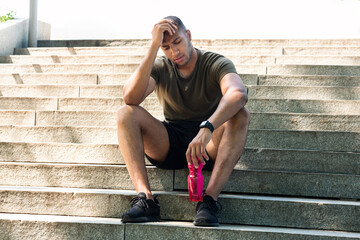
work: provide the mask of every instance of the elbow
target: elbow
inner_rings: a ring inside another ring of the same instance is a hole
[[[138,105],[141,103],[135,99],[128,94],[127,94],[125,95],[124,95],[123,99],[125,104],[128,105]]]
[[[139,105],[140,103],[140,101],[134,97],[131,93],[127,92],[124,88],[123,93],[123,98],[124,104],[129,105]]]
[[[246,92],[244,91],[239,90],[234,92],[235,98],[238,103],[241,107],[245,106],[248,101],[248,96]]]

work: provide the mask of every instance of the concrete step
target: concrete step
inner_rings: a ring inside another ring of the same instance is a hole
[[[25,84],[28,85],[53,85],[57,84],[70,85],[89,85],[94,84],[94,85],[98,84],[98,74],[85,74],[87,73],[81,74],[73,73],[69,74],[55,73],[39,73],[21,74],[15,73],[13,74],[0,74],[0,84],[3,85]],[[105,75],[104,79],[113,77],[115,83],[115,79],[124,83],[131,74],[117,74],[111,75]]]
[[[279,172],[270,171],[234,170],[231,175],[228,181],[224,186],[223,191],[229,193],[237,193],[274,195],[311,197],[349,199],[358,199],[360,191],[360,175],[313,173]],[[188,191],[187,180],[186,181],[189,172],[186,168],[181,170],[176,170],[174,180],[174,190],[179,190]],[[204,179],[204,186],[206,186],[210,178],[211,172],[203,171]]]
[[[299,99],[330,100],[360,100],[360,87],[330,87],[298,86],[251,86],[247,85],[249,98],[278,99]]]
[[[85,98],[95,97],[104,98],[119,98],[123,96],[123,85],[43,85],[29,85],[18,84],[14,85],[0,85],[0,95],[3,97],[47,97],[70,98],[74,98],[78,97]],[[281,98],[292,99],[303,99],[326,100],[360,100],[360,87],[340,87],[306,86],[263,86],[247,85],[249,98],[277,99]],[[154,97],[156,96],[153,92],[150,96]]]
[[[60,239],[124,239],[125,225],[121,223],[121,219],[107,218],[81,217],[65,216],[19,214],[12,214],[0,213],[0,234],[3,240],[12,240],[35,239],[39,240]]]
[[[311,47],[315,46],[319,47],[323,47],[327,46],[331,47],[340,46],[345,46],[347,47],[351,46],[358,47],[360,44],[360,39],[216,39],[211,42],[211,44],[216,46],[219,45],[228,45],[233,46],[231,45],[260,46],[290,46]]]
[[[75,97],[123,97],[123,85],[60,85],[28,85],[18,84],[16,85],[0,85],[0,92],[3,97],[70,97],[68,98]]]
[[[251,115],[251,119],[250,128],[255,129],[273,129],[296,130],[310,130],[356,132],[360,132],[360,115],[333,115],[315,114],[293,113],[253,113]],[[108,126],[112,127],[116,126],[116,111],[12,111],[0,110],[0,125],[40,126]],[[159,119],[164,119],[162,110],[152,109],[149,107],[148,111],[155,117]]]
[[[3,85],[24,84],[31,85],[57,85],[55,84],[64,85],[123,85],[126,81],[131,75],[130,73],[128,74],[81,74],[71,73],[67,74],[55,73],[32,73],[28,74],[0,74],[0,84]],[[257,74],[239,74],[244,84],[257,85],[258,78]]]
[[[311,55],[327,55],[352,56],[359,56],[360,54],[360,47],[358,46],[348,46],[336,47],[332,46],[326,47],[317,47],[307,46],[305,47],[284,47],[283,54],[286,55],[302,56]]]
[[[82,110],[89,111],[115,111],[124,104],[123,98],[78,98],[80,97],[72,98],[42,98],[36,97],[32,98],[26,97],[1,97],[0,106],[0,110],[38,110],[53,111],[57,110],[64,111],[78,111]],[[153,97],[147,97],[141,105],[145,107],[149,110],[160,110],[159,105],[157,98]]]
[[[220,215],[220,223],[253,225],[321,229],[347,231],[353,231],[358,232],[360,228],[357,222],[360,203],[355,201],[343,201],[335,200],[280,197],[271,197],[248,195],[220,195],[219,200],[224,207]],[[5,213],[43,214],[77,216],[100,217],[118,217],[129,208],[129,201],[137,193],[133,191],[119,190],[48,188],[0,186],[0,199],[3,204],[0,205],[0,212]],[[161,207],[161,216],[163,220],[193,221],[195,210],[196,202],[190,202],[187,192],[154,192],[158,197]]]
[[[355,46],[355,47],[360,45],[360,39],[216,39],[212,40],[208,39],[193,39],[192,41],[194,45],[209,46],[227,45],[234,46],[280,46],[299,46],[303,47],[320,46]],[[90,47],[99,46],[103,47],[118,46],[150,46],[152,40],[148,39],[118,39],[104,40],[101,39],[97,40],[44,40],[38,41],[38,47],[77,47],[75,46],[84,47]]]
[[[320,76],[302,75],[304,76],[298,75],[299,76],[293,75],[260,75],[258,79],[258,85],[266,85],[289,86],[322,86],[355,87],[360,87],[360,77],[354,76],[353,77],[347,76],[324,76],[318,75]],[[256,83],[252,85],[257,85]],[[250,85],[252,84],[247,84]]]
[[[3,110],[57,110],[58,108],[58,99],[56,98],[28,98],[20,97],[22,98],[16,97],[0,97],[0,109]]]
[[[58,111],[115,111],[124,104],[123,98],[46,98],[6,97],[1,97],[0,106],[0,110],[19,110]],[[360,115],[360,100],[323,100],[301,99],[268,99],[250,98],[246,106],[251,112],[294,113],[318,113],[329,114],[352,115]],[[148,97],[141,105],[149,110],[160,110],[157,98],[152,97]]]
[[[324,131],[333,131],[356,132],[360,132],[360,115],[331,115],[315,114],[293,113],[251,113],[251,118],[250,129],[276,129],[291,130]]]
[[[58,187],[83,188],[102,189],[135,190],[125,165],[105,165],[83,164],[74,164],[38,163],[24,163],[26,162],[8,163],[2,162],[0,165],[0,185],[28,186],[37,187]],[[151,189],[158,191],[172,191],[174,186],[173,179],[173,170],[165,170],[157,168],[153,166],[147,166],[147,174],[149,178]]]
[[[360,65],[360,56],[279,56],[277,57],[276,58],[276,64],[298,64],[311,65],[309,64],[316,65],[348,65],[353,66]],[[261,63],[260,60],[259,63]],[[271,61],[266,62],[267,63]]]
[[[111,55],[84,55],[66,56],[62,55],[42,56],[26,56],[22,55],[0,56],[0,63],[27,64],[52,64],[56,63],[69,64],[85,64],[95,63],[102,64],[106,63],[111,64],[139,64],[144,57],[144,55]],[[236,64],[276,64],[276,56],[258,56],[227,56]],[[342,63],[346,61],[351,61],[346,58],[342,59],[338,59],[337,63]],[[304,62],[308,62],[305,59]]]
[[[75,55],[79,56],[84,55],[100,55],[104,54],[109,55],[119,54],[126,55],[145,55],[149,48],[148,46],[144,47],[135,47],[124,46],[120,47],[79,47],[69,48],[63,47],[41,48],[17,48],[13,51],[15,55],[44,55],[48,56],[61,55]],[[222,46],[199,46],[193,45],[196,47],[204,50],[216,52],[220,54],[233,56],[236,55],[272,55],[276,56],[278,55],[282,55],[283,49],[280,47],[271,47],[267,46],[257,47]],[[163,51],[159,50],[158,55],[163,55]]]
[[[4,229],[0,230],[0,234],[7,239],[18,240],[26,238],[36,238],[37,240],[60,239],[140,239],[145,236],[149,239],[164,239],[183,240],[184,236],[194,236],[200,240],[230,239],[234,239],[285,240],[298,240],[305,238],[311,240],[322,238],[331,240],[350,239],[356,239],[360,238],[360,234],[351,232],[301,229],[289,228],[265,227],[223,224],[216,228],[195,227],[192,222],[169,221],[165,221],[153,223],[122,224],[120,219],[112,218],[84,217],[44,215],[18,214],[10,214],[2,213],[0,216],[0,221]]]
[[[360,75],[360,66],[351,66],[329,65],[284,65],[278,64],[276,65],[272,65],[267,67],[267,74],[270,75],[333,75],[352,76],[356,76]]]
[[[3,73],[8,73],[12,74],[17,73],[98,73],[96,74],[103,73],[131,73],[135,71],[139,64],[18,64],[20,65],[14,64],[0,64],[0,71]]]
[[[241,170],[235,169],[223,189],[224,192],[233,193],[244,193],[277,195],[296,196],[319,197],[349,199],[357,199],[360,192],[360,175],[317,173],[267,171],[257,170]],[[134,188],[125,165],[108,165],[37,163],[0,163],[0,185],[5,185],[43,187],[58,187],[81,188],[103,189],[134,190]],[[180,190],[187,191],[187,177],[189,173],[189,169],[176,170],[174,175],[174,170],[163,170],[155,167],[147,166],[147,172],[152,190],[161,191],[167,191]],[[211,172],[207,171],[203,171],[204,179],[204,186],[206,186],[210,178]]]
[[[356,115],[360,114],[360,100],[326,100],[296,99],[272,99],[250,98],[246,106],[251,112],[263,112],[282,113],[286,112],[291,113],[314,113],[333,114]]]
[[[360,57],[356,56],[313,56],[309,55],[303,56],[291,56],[287,55],[283,56],[279,56],[271,55],[263,56],[264,54],[248,56],[249,55],[233,55],[237,54],[236,49],[228,49],[230,50],[215,51],[225,55],[235,63],[233,64],[303,64],[310,65],[308,64],[317,65],[360,65]],[[62,55],[40,56],[18,55],[4,56],[0,56],[0,63],[27,64],[52,64],[56,63],[69,64],[88,64],[92,63],[105,64],[105,63],[112,64],[139,64],[144,57],[144,55],[84,55],[66,56]]]
[[[0,64],[0,71],[3,73],[13,74],[20,73],[88,73],[104,74],[121,73],[132,73],[135,71],[139,64],[64,64],[58,63],[56,64]],[[266,65],[261,65],[238,64],[236,67],[238,74],[266,74]]]
[[[250,129],[248,135],[246,146],[251,148],[300,149],[314,150],[335,151],[359,152],[360,146],[360,132],[342,132],[320,131],[301,131]],[[47,127],[9,126],[0,126],[0,141],[7,142],[12,142],[65,143],[84,143],[107,144],[117,144],[118,142],[115,127],[69,127],[51,126]]]
[[[360,169],[358,166],[360,158],[360,153],[355,153],[326,151],[308,150],[276,149],[252,148],[247,147],[235,168],[239,170],[283,171],[294,172],[346,174],[360,175]],[[43,143],[21,142],[0,142],[0,161],[7,162],[53,163],[62,163],[100,164],[113,165],[125,164],[117,144],[88,144],[58,143]],[[146,165],[152,165],[146,160]]]

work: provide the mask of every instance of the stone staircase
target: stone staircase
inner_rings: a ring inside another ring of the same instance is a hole
[[[249,101],[247,105],[252,114],[246,149],[219,199],[224,208],[220,216],[221,225],[217,228],[202,228],[192,226],[196,204],[188,200],[186,176],[189,170],[160,170],[147,163],[150,183],[161,204],[163,222],[139,224],[121,224],[120,215],[129,208],[129,202],[135,193],[117,144],[115,115],[118,108],[123,104],[122,93],[123,84],[140,62],[150,42],[146,40],[107,40],[39,41],[39,48],[14,49],[14,56],[0,56],[0,239],[217,239],[360,239],[360,40],[193,40],[194,46],[224,54],[233,60],[248,90]],[[142,105],[161,120],[164,116],[154,94],[150,95]],[[209,172],[204,172],[206,182],[210,176]]]

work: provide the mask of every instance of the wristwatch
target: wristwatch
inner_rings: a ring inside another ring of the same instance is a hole
[[[208,121],[203,121],[200,125],[199,127],[202,128],[208,128],[211,132],[211,134],[214,130],[214,128],[212,124]]]

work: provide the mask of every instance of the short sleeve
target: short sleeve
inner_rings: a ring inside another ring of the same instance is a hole
[[[157,58],[154,62],[151,73],[151,76],[155,81],[157,85],[159,83],[160,75],[161,75],[160,72],[162,71],[159,71],[163,68],[164,64],[163,59],[161,58]]]
[[[214,72],[215,77],[216,75],[216,80],[217,80],[219,84],[221,80],[226,74],[231,73],[237,73],[236,68],[232,61],[231,60],[223,56],[219,58],[214,62],[212,69]]]

